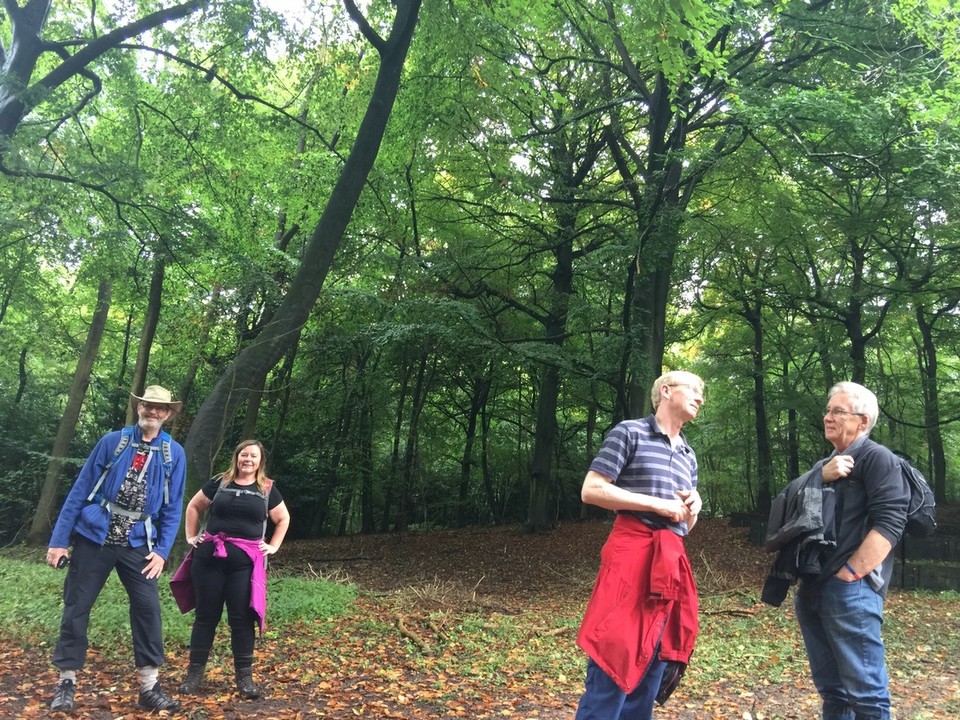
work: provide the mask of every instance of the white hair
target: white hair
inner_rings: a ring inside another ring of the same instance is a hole
[[[828,400],[840,393],[846,394],[850,400],[852,411],[867,417],[868,421],[866,432],[869,433],[873,428],[878,420],[879,412],[878,400],[874,393],[862,385],[853,382],[845,381],[834,385],[828,392]]]

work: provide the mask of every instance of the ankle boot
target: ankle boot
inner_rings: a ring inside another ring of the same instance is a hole
[[[203,682],[205,674],[205,664],[201,663],[190,663],[187,669],[187,673],[184,679],[178,689],[180,694],[194,694]]]
[[[239,693],[243,699],[256,699],[260,697],[261,693],[260,688],[252,681],[252,668],[236,669],[236,685]]]

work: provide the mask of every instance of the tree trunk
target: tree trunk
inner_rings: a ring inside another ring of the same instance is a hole
[[[799,447],[799,423],[798,414],[794,398],[796,394],[791,386],[790,365],[788,359],[784,357],[781,369],[783,397],[788,399],[787,422],[787,480],[789,481],[800,476]]]
[[[133,376],[130,386],[130,391],[140,396],[145,388],[150,355],[160,317],[162,306],[162,293],[165,274],[165,257],[158,254],[155,258],[147,304]],[[125,421],[125,425],[131,425],[136,421],[137,415],[132,403],[128,402]]]
[[[28,352],[28,347],[23,347],[20,353],[18,363],[18,386],[14,402],[15,405],[19,405],[25,392],[27,385],[27,380],[26,359]]]
[[[105,329],[110,307],[112,292],[112,281],[102,279],[98,291],[97,305],[74,375],[65,410],[60,422],[43,483],[40,497],[27,538],[28,543],[42,546],[48,539],[54,521],[60,483],[64,462],[75,434],[77,423],[94,364]]]
[[[244,422],[241,431],[241,439],[257,438],[256,432],[258,421],[260,408],[262,403],[266,378],[264,377],[251,391],[248,396],[246,410],[244,417]]]
[[[422,352],[411,398],[411,410],[405,447],[399,493],[399,503],[395,531],[399,533],[405,533],[409,526],[411,510],[411,491],[418,466],[419,424],[435,367],[435,359],[428,375],[429,351],[425,348]]]
[[[490,513],[494,523],[499,524],[503,522],[503,515],[500,505],[497,501],[497,494],[493,485],[493,481],[489,458],[490,437],[492,414],[488,411],[488,407],[484,404],[481,414],[481,448],[480,461],[482,481]]]
[[[766,413],[765,380],[762,316],[759,301],[755,301],[752,307],[745,308],[743,313],[750,325],[753,333],[752,363],[753,377],[753,399],[757,448],[758,485],[756,511],[765,516],[769,513],[772,496],[773,463],[769,425]]]
[[[272,456],[278,445],[284,431],[289,410],[290,393],[292,387],[291,383],[298,347],[298,341],[287,354],[278,377],[279,384],[283,389],[280,395],[279,402],[278,420],[270,446],[270,453]]]
[[[458,527],[465,527],[468,523],[468,501],[474,463],[474,450],[476,443],[478,422],[481,411],[485,404],[491,385],[491,378],[487,376],[481,378],[474,383],[467,423],[463,453],[461,457],[461,468],[456,517],[456,523]]]
[[[941,415],[939,403],[938,368],[938,359],[936,346],[933,336],[933,323],[927,319],[923,307],[917,305],[915,313],[922,340],[920,356],[921,385],[924,401],[924,415],[929,455],[931,481],[936,501],[942,503],[946,502],[946,466],[944,444],[941,429]]]
[[[303,260],[282,303],[270,322],[252,344],[242,350],[217,383],[199,410],[185,444],[192,487],[208,476],[228,422],[249,391],[269,372],[288,349],[307,319],[320,293],[336,252],[378,153],[399,87],[404,63],[411,40],[422,0],[396,0],[397,8],[390,36],[386,41],[376,35],[359,13],[351,0],[347,0],[348,9],[367,38],[379,52],[381,61],[373,92],[352,148],[318,222],[305,249]]]

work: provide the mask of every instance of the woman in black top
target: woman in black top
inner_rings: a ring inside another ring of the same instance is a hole
[[[191,635],[189,665],[187,675],[179,689],[181,693],[193,694],[202,683],[216,629],[226,603],[237,688],[242,697],[253,700],[261,695],[252,678],[252,667],[257,624],[261,627],[265,608],[265,557],[278,551],[288,529],[290,516],[282,497],[265,472],[265,450],[258,440],[245,440],[238,444],[233,453],[230,469],[212,479],[190,500],[185,513],[185,530],[188,543],[194,548],[191,572],[196,604],[195,619]],[[201,532],[198,518],[209,509],[206,529]],[[266,540],[267,517],[275,526],[269,544]]]

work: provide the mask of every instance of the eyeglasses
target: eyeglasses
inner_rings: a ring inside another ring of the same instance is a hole
[[[825,408],[824,416],[831,416],[835,418],[842,418],[849,415],[864,416],[866,414],[857,412],[847,411],[837,407],[831,408],[827,407],[829,408]]]
[[[161,413],[169,411],[169,406],[162,404],[158,404],[150,402],[142,401],[138,405],[146,411]]]
[[[685,387],[691,390],[695,393],[699,393],[701,397],[705,397],[705,391],[702,386],[696,385],[689,383],[671,383],[666,385],[669,387]]]

